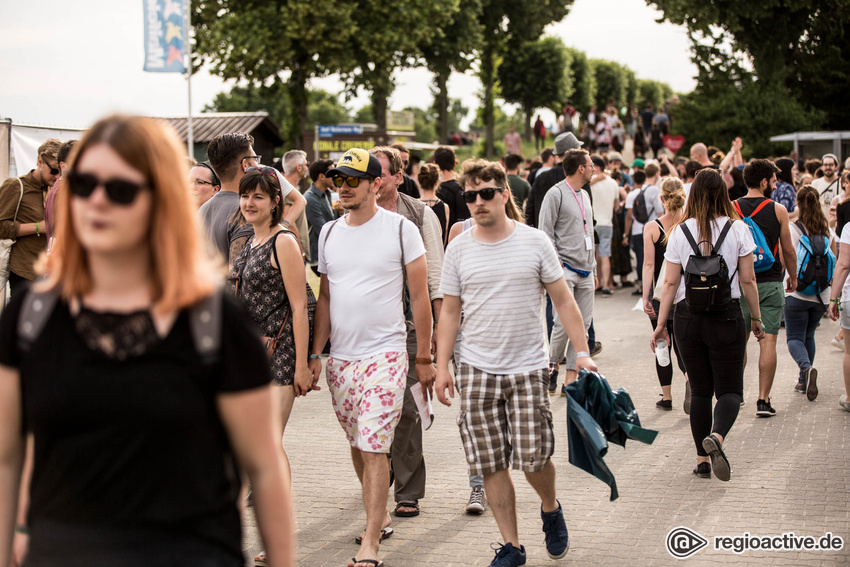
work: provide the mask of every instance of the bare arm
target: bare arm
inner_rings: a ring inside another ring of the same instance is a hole
[[[449,243],[453,240],[463,232],[463,221],[459,221],[454,223],[450,229],[448,237],[448,241]]]
[[[454,386],[449,369],[449,365],[460,325],[462,307],[460,297],[448,295],[444,295],[441,316],[441,322],[437,331],[437,365],[435,387],[437,399],[446,406],[451,406],[450,398],[454,398]],[[445,394],[448,389],[448,395]]]
[[[25,439],[21,430],[21,393],[18,370],[0,365],[0,559],[3,563],[11,557],[11,547],[17,509],[22,465],[24,457]]]
[[[306,200],[302,194],[296,189],[288,193],[285,198],[287,201],[291,202],[291,206],[289,206],[287,211],[283,220],[287,221],[290,226],[295,226],[297,220],[306,207]]]
[[[628,245],[629,239],[631,233],[631,229],[633,221],[633,209],[627,209],[624,231],[623,243],[624,247]]]
[[[329,307],[330,295],[328,278],[326,274],[322,274],[320,280],[320,288],[314,316],[313,343],[311,353],[316,354],[321,353],[330,336],[331,326],[329,314]],[[322,364],[320,358],[314,358],[309,360],[309,367],[312,373],[313,387],[315,388],[318,382],[322,369]]]
[[[840,316],[840,300],[846,279],[850,271],[850,244],[840,243],[840,251],[832,283],[830,295],[829,314],[832,320],[837,321]]]
[[[738,258],[738,277],[742,292],[751,311],[751,319],[761,319],[757,284],[754,269],[754,259],[752,253]],[[763,324],[760,320],[751,322],[751,331],[758,340],[764,338]],[[794,264],[796,267],[796,259]]]
[[[427,276],[427,263],[425,254],[408,263],[405,267],[416,336],[417,346],[416,358],[430,361],[426,363],[416,363],[416,375],[423,389],[428,391],[431,396],[435,377],[435,368],[431,362],[431,334],[432,330],[431,303],[429,299]]]
[[[655,265],[655,258],[654,247],[657,240],[660,236],[660,230],[656,222],[651,222],[644,226],[643,236],[644,248],[644,261],[642,269],[642,282],[643,288],[642,293],[644,305],[644,310],[650,317],[654,317],[655,313],[651,302],[652,296]]]
[[[667,265],[660,303],[656,328],[650,343],[652,349],[654,350],[658,339],[663,338],[669,342],[669,337],[667,331],[666,326],[679,285],[682,275],[682,268],[681,264],[673,263],[668,260]]]
[[[229,254],[229,268],[232,268],[233,263],[239,256],[247,241],[249,237],[246,236],[236,238],[230,243]]]
[[[296,565],[294,516],[290,492],[291,480],[285,469],[280,445],[281,415],[270,385],[242,392],[221,394],[217,398],[218,411],[230,441],[242,469],[248,475],[254,496],[256,516],[270,565],[287,567]]]
[[[582,314],[573,296],[567,287],[565,279],[561,277],[553,282],[543,284],[546,290],[570,340],[574,346],[576,353],[589,351]],[[576,370],[585,369],[597,372],[597,367],[589,355],[576,358]]]
[[[281,274],[289,304],[292,320],[296,359],[295,364],[294,387],[296,395],[306,395],[312,388],[312,376],[308,367],[309,333],[309,325],[306,289],[306,277],[298,241],[286,234],[276,239],[275,246],[280,264],[278,268]],[[274,257],[271,262],[274,266]]]
[[[784,265],[788,274],[786,281],[786,291],[791,292],[796,290],[797,282],[797,260],[790,233],[788,213],[784,206],[775,203],[776,216],[780,223],[780,249]]]

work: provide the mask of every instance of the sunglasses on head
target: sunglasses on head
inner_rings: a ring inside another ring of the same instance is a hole
[[[41,155],[43,164],[47,166],[49,170],[51,175],[57,175],[60,173],[60,169],[58,167],[54,167],[49,164],[44,156],[42,156]]]
[[[351,177],[337,176],[333,178],[334,185],[338,188],[342,188],[343,184],[347,184],[349,187],[354,188],[358,187],[362,179],[367,179],[372,180],[372,178],[365,178]]]
[[[75,172],[69,172],[66,177],[67,183],[71,194],[83,198],[88,198],[98,186],[103,186],[109,199],[115,204],[124,205],[129,205],[135,200],[136,196],[140,190],[147,187],[147,184],[143,184],[121,179],[112,179],[104,181],[93,175]]]
[[[480,195],[483,200],[488,201],[494,198],[497,191],[501,193],[505,189],[496,187],[486,187],[479,190],[471,191],[463,191],[463,197],[465,202],[470,204],[474,203],[479,195]]]

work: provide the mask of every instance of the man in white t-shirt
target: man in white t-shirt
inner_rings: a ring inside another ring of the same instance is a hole
[[[612,295],[613,279],[611,272],[611,244],[613,233],[613,216],[619,208],[619,187],[617,182],[606,173],[604,160],[596,155],[592,157],[595,167],[595,175],[590,186],[593,199],[594,218],[596,222],[595,231],[599,238],[599,243],[596,248],[599,266],[601,291],[603,295]]]
[[[482,474],[489,502],[505,544],[497,550],[493,565],[524,565],[526,552],[519,541],[514,490],[508,466],[523,471],[540,498],[547,553],[553,558],[563,557],[568,551],[568,533],[555,488],[556,469],[550,458],[555,448],[548,394],[548,356],[543,316],[544,290],[549,294],[568,335],[577,351],[576,367],[597,370],[588,352],[583,317],[567,286],[555,246],[544,233],[509,219],[504,208],[509,198],[506,173],[500,164],[477,159],[464,162],[461,183],[475,225],[451,242],[446,251],[441,282],[443,301],[438,337],[436,395],[443,404],[449,405],[456,386],[460,397],[459,425],[470,474]],[[461,322],[461,308],[464,314],[458,369],[453,383],[448,366]]]
[[[321,275],[321,286],[315,314],[313,345],[309,359],[314,388],[322,371],[319,353],[332,335],[330,355],[327,362],[327,380],[337,418],[350,443],[352,460],[363,488],[367,525],[353,563],[362,567],[370,560],[378,561],[379,543],[391,521],[386,507],[389,482],[388,456],[403,405],[408,364],[403,288],[406,277],[416,334],[416,373],[423,390],[431,391],[435,374],[431,359],[431,308],[428,291],[425,248],[416,226],[404,217],[378,207],[376,200],[381,187],[382,168],[378,158],[361,149],[352,149],[347,152],[327,174],[339,188],[340,200],[347,213],[344,217],[325,224],[320,234],[318,269]]]
[[[822,158],[822,163],[821,168],[824,174],[823,177],[813,180],[811,184],[818,190],[825,213],[828,218],[828,212],[830,204],[833,198],[841,192],[841,188],[839,183],[838,166],[838,159],[833,153],[827,153]]]
[[[644,224],[635,219],[633,213],[635,201],[639,195],[643,194],[648,216],[647,222],[653,221],[661,212],[663,215],[663,206],[660,201],[660,194],[657,185],[660,169],[656,163],[648,163],[643,172],[635,171],[634,178],[636,189],[630,192],[626,198],[625,207],[627,211],[624,231],[623,246],[630,246],[635,253],[636,259],[636,272],[639,281],[642,274],[644,253],[643,244],[643,230]],[[633,295],[641,295],[641,285],[637,285]]]

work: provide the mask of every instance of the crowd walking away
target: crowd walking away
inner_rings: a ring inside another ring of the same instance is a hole
[[[744,140],[732,139],[727,152],[698,141],[677,156],[662,143],[674,124],[661,106],[619,112],[613,103],[582,117],[569,101],[552,131],[536,119],[534,156],[517,127],[503,137],[507,153],[498,160],[465,159],[462,147],[439,145],[430,153],[394,142],[319,156],[295,147],[274,157],[248,132],[219,132],[209,141],[204,162],[188,158],[174,130],[155,119],[117,115],[99,120],[77,140],[42,139],[29,166],[0,185],[0,460],[0,554],[12,565],[243,565],[250,548],[255,566],[295,566],[298,557],[292,487],[306,468],[293,449],[299,414],[319,395],[320,410],[337,419],[360,505],[338,512],[353,529],[334,556],[349,567],[378,567],[393,563],[391,537],[435,518],[435,498],[457,498],[456,507],[494,533],[492,549],[469,549],[497,567],[522,566],[542,553],[560,560],[586,536],[565,497],[557,452],[573,442],[557,431],[553,412],[589,378],[618,387],[619,339],[610,317],[635,320],[642,356],[628,363],[646,379],[632,395],[635,405],[648,404],[664,434],[692,444],[695,460],[675,454],[689,483],[740,482],[749,466],[734,432],[745,414],[759,427],[817,407],[836,386],[823,348],[844,350],[841,408],[850,413],[850,354],[843,346],[850,322],[850,165],[835,155],[744,159]],[[459,493],[438,486],[421,413],[432,396],[451,410],[464,460],[456,464]],[[535,496],[533,505],[517,498],[511,471],[520,471]],[[793,361],[793,383],[781,384],[783,345]],[[664,422],[686,413],[691,433]],[[529,538],[528,521],[544,532]]]

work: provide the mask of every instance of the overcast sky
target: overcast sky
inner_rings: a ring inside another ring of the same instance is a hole
[[[87,127],[97,118],[115,111],[160,116],[183,116],[187,112],[188,100],[185,77],[177,74],[144,73],[142,0],[34,0],[19,3],[4,0],[0,23],[0,115],[16,123],[60,127]],[[667,81],[677,92],[689,92],[694,86],[695,67],[690,60],[689,45],[683,27],[655,23],[660,14],[641,0],[576,0],[567,19],[546,29],[548,34],[560,37],[566,45],[585,51],[590,57],[617,61],[633,69],[639,78]],[[431,74],[422,69],[409,69],[397,73],[398,87],[390,101],[391,108],[398,109],[408,106],[429,107]],[[231,86],[203,71],[192,77],[192,110],[196,114],[220,92]],[[449,96],[462,99],[467,108],[477,108],[480,83],[474,76],[455,74],[449,82]],[[333,77],[315,80],[312,86],[336,93],[342,85]],[[363,95],[349,104],[356,109],[368,101]]]

